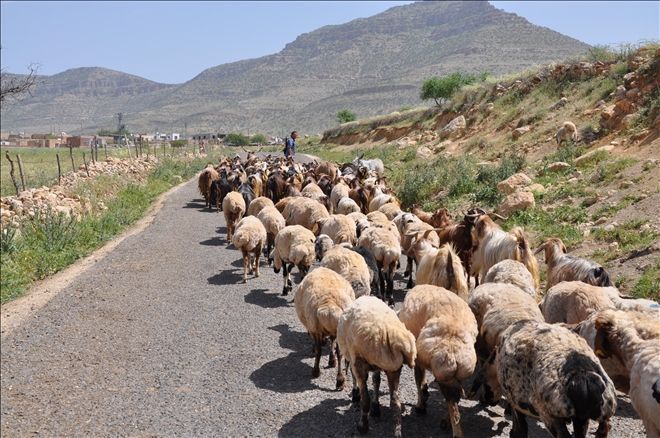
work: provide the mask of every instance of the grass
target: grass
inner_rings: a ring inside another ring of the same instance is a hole
[[[656,264],[647,267],[643,272],[641,276],[631,291],[631,295],[637,298],[644,298],[651,299],[657,302],[660,302],[660,262],[656,262]]]
[[[80,193],[86,193],[92,200],[104,200],[107,209],[85,216],[79,221],[51,212],[36,215],[25,223],[20,232],[11,228],[2,230],[0,265],[3,274],[0,280],[0,302],[4,303],[20,296],[33,281],[42,279],[57,272],[90,253],[118,234],[143,216],[156,197],[183,179],[190,179],[209,159],[198,158],[192,161],[166,159],[148,175],[145,183],[139,184],[118,176],[106,176],[83,182],[75,189]]]
[[[520,226],[524,227],[526,231],[533,231],[536,235],[538,245],[551,237],[557,237],[561,239],[568,248],[574,247],[583,240],[583,235],[577,225],[586,221],[587,215],[585,209],[566,206],[562,206],[551,210],[544,211],[542,208],[537,207],[530,210],[520,211],[513,214],[503,225],[504,229],[509,230],[515,226]]]
[[[612,230],[606,230],[603,228],[596,229],[593,233],[594,238],[598,241],[610,244],[614,242],[618,243],[618,248],[605,251],[602,250],[595,253],[595,257],[605,261],[611,261],[631,251],[642,249],[652,244],[660,236],[651,229],[642,230],[640,227],[649,221],[645,219],[635,219],[617,227]]]

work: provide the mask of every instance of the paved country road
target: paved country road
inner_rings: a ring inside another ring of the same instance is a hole
[[[241,283],[242,264],[239,252],[226,244],[223,214],[205,210],[193,179],[170,194],[148,228],[126,239],[41,307],[34,307],[20,325],[3,333],[1,359],[1,432],[3,437],[24,436],[299,436],[304,437],[353,436],[358,409],[350,404],[350,389],[334,392],[334,371],[323,368],[319,379],[311,379],[312,344],[296,316],[291,297],[280,297],[282,279],[264,264],[260,278],[249,278],[247,285]],[[432,387],[427,417],[419,417],[411,412],[416,396],[413,373],[405,368],[401,380],[404,411],[403,436],[450,436],[450,432],[438,427],[447,410],[437,387]],[[500,407],[483,410],[472,402],[461,402],[462,420],[466,437],[508,436],[509,426]],[[626,397],[621,399],[610,437],[640,437],[644,432]],[[382,417],[371,421],[370,436],[389,436],[393,432],[386,384],[381,386]],[[530,421],[530,436],[548,436],[542,428]],[[394,286],[401,290],[400,278]],[[394,292],[400,302],[402,292]]]

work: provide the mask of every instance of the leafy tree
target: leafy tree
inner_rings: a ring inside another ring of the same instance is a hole
[[[188,144],[187,140],[172,140],[174,141],[170,141],[170,145],[175,148],[178,147],[184,147]]]
[[[354,113],[347,109],[343,109],[338,112],[336,116],[337,120],[340,124],[349,122],[354,121],[358,118],[356,116]]]
[[[242,134],[238,133],[229,133],[225,138],[225,143],[229,144],[230,145],[241,146],[248,145],[250,141],[250,139],[246,136]]]
[[[423,82],[421,90],[420,97],[423,100],[433,99],[437,105],[441,105],[442,100],[451,98],[461,87],[474,83],[476,80],[475,76],[458,72],[456,72],[441,78],[435,76],[428,79]]]
[[[259,143],[261,144],[266,142],[266,138],[265,135],[261,134],[255,134],[250,138],[250,142],[253,143]]]

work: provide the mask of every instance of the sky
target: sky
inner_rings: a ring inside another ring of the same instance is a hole
[[[78,67],[103,67],[133,74],[162,83],[181,83],[191,79],[207,68],[234,61],[258,57],[278,52],[299,35],[326,25],[341,24],[354,19],[371,16],[410,1],[290,2],[99,2],[58,2],[4,1],[0,4],[0,55],[2,70],[24,74],[31,63],[39,64],[39,74],[50,75]],[[660,2],[555,2],[491,1],[497,8],[523,16],[535,24],[547,27],[590,44],[615,44],[660,38]]]

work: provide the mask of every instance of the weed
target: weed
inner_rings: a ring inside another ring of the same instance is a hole
[[[638,298],[644,298],[651,299],[657,302],[660,301],[660,261],[654,265],[647,267],[643,272],[640,278],[633,288],[631,292],[632,295]]]
[[[557,237],[561,239],[568,248],[578,243],[582,240],[583,236],[576,224],[586,221],[586,213],[583,209],[565,206],[549,211],[545,211],[539,208],[521,211],[515,213],[503,224],[504,228],[508,230],[515,226],[523,226],[528,230],[533,230],[537,235],[539,243],[544,241],[551,237]]]
[[[643,248],[651,244],[656,240],[658,236],[652,229],[642,230],[639,228],[649,220],[637,219],[614,228],[613,230],[606,230],[603,228],[596,229],[593,233],[594,238],[598,241],[609,243],[618,242],[618,249],[610,251],[603,255],[606,261],[615,259],[621,255],[634,250]]]

